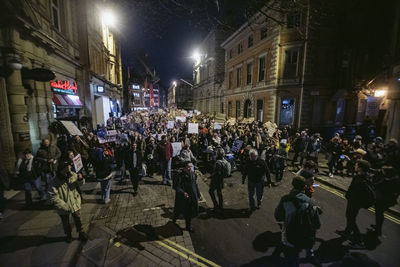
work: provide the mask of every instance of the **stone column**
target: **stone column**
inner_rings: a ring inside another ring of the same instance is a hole
[[[10,76],[6,77],[6,83],[8,100],[10,117],[11,121],[11,126],[14,142],[14,148],[16,153],[21,152],[27,148],[31,149],[32,145],[30,139],[28,117],[28,111],[27,106],[25,102],[25,97],[26,91],[22,84],[21,71],[15,68]]]
[[[3,77],[0,77],[0,130],[1,128],[0,135],[0,168],[4,168],[10,173],[14,172],[15,160],[16,162],[14,147],[14,142],[11,127],[11,122],[10,117],[8,100],[7,96],[6,81]]]

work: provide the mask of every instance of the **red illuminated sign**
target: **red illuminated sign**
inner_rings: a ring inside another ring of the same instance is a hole
[[[61,83],[58,79],[57,81],[51,81],[51,87],[53,90],[54,91],[69,94],[76,94],[77,89],[77,85],[75,81],[71,85],[69,81],[61,81]]]

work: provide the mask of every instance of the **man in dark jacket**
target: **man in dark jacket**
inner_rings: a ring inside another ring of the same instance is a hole
[[[163,135],[159,144],[157,148],[159,163],[160,161],[160,167],[162,175],[163,183],[164,184],[172,185],[171,184],[171,165],[173,153],[172,145],[171,144],[167,139],[166,135]]]
[[[61,153],[58,147],[55,145],[50,144],[49,139],[43,139],[41,145],[41,146],[37,152],[36,159],[38,163],[37,168],[38,173],[41,173],[45,179],[47,184],[47,192],[50,192],[52,183],[55,177],[55,171],[57,170],[58,162],[61,156]]]
[[[304,192],[306,183],[304,178],[300,176],[295,176],[292,181],[293,188],[288,195],[283,196],[275,210],[274,217],[280,225],[282,230],[282,246],[278,248],[274,253],[274,255],[280,254],[282,249],[288,262],[286,266],[299,266],[299,254],[302,249],[306,249],[308,261],[320,267],[320,265],[314,255],[312,248],[315,242],[316,231],[321,226],[319,218],[320,210]],[[289,228],[295,226],[292,222],[298,209],[306,209],[311,207],[310,216],[312,213],[311,228],[315,230],[307,233],[304,231],[295,236],[302,239],[297,241],[293,236],[293,229]]]
[[[247,161],[243,171],[242,178],[242,184],[244,184],[247,176],[248,178],[248,193],[250,210],[253,211],[260,208],[263,196],[264,188],[264,177],[267,177],[268,184],[271,184],[271,180],[269,170],[265,162],[258,158],[258,152],[254,149],[250,149],[249,154],[249,160]],[[254,200],[254,196],[255,192],[257,197],[257,206],[255,206]]]
[[[356,249],[364,248],[365,246],[361,239],[361,234],[359,229],[356,223],[356,218],[361,208],[365,207],[366,185],[367,174],[370,168],[369,162],[364,160],[358,160],[355,167],[356,175],[354,176],[345,196],[347,200],[346,215],[346,221],[347,219],[346,227],[344,231],[336,231],[344,237],[349,238],[351,234],[353,234],[350,246]]]
[[[193,232],[191,225],[191,219],[198,215],[198,199],[200,198],[200,194],[197,183],[197,178],[196,174],[193,170],[194,165],[190,162],[187,162],[185,166],[183,171],[178,176],[174,185],[176,191],[173,220],[173,223],[175,223],[179,215],[183,214],[185,221],[187,231]]]
[[[138,186],[140,178],[142,168],[142,164],[143,160],[142,157],[142,153],[137,148],[137,143],[132,143],[132,148],[127,151],[127,164],[130,175],[130,178],[133,186],[134,194],[135,195],[137,194]]]
[[[211,175],[211,181],[209,189],[209,193],[213,202],[214,208],[214,210],[220,209],[221,211],[223,208],[223,197],[222,193],[224,174],[223,166],[223,162],[225,154],[223,149],[219,148],[217,151],[215,167]],[[218,203],[215,196],[215,189],[217,191],[218,199]]]

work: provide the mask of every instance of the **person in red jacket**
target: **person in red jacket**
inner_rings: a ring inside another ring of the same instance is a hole
[[[164,184],[171,185],[171,165],[173,153],[172,145],[171,144],[167,139],[166,135],[163,135],[159,144],[157,148],[159,163],[160,161],[160,167],[162,175],[163,183]]]

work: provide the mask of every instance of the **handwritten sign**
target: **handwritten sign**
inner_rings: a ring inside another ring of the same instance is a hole
[[[81,155],[79,154],[73,158],[73,162],[75,170],[76,173],[80,171],[83,167],[82,158],[81,160]]]
[[[173,150],[173,157],[178,156],[182,148],[182,143],[180,142],[173,142],[175,143],[171,143]]]
[[[109,130],[111,131],[106,131],[105,135],[100,137],[98,132],[98,137],[99,143],[104,144],[102,143],[115,142],[117,141],[117,137],[118,133],[116,130]]]
[[[174,121],[168,121],[167,128],[169,129],[173,129],[174,127]]]
[[[81,136],[83,136],[82,132],[78,129],[74,123],[70,121],[60,121],[70,134],[74,136],[76,135]]]
[[[189,135],[191,133],[198,134],[198,123],[189,123],[188,126],[188,131]]]

